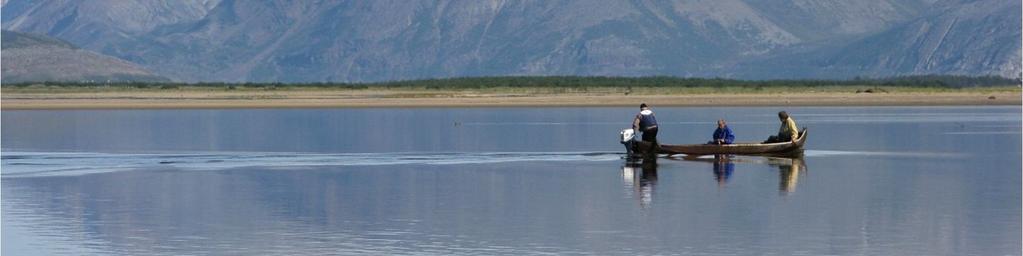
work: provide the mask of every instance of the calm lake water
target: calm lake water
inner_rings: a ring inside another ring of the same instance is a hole
[[[805,156],[797,159],[746,157],[685,159],[661,157],[656,163],[632,164],[623,161],[617,132],[628,126],[636,108],[514,108],[159,110],[2,111],[2,253],[6,255],[174,255],[419,254],[423,255],[492,254],[881,255],[1020,255],[1021,240],[1021,107],[785,107],[809,134]],[[660,141],[673,144],[707,142],[718,118],[727,118],[739,141],[760,141],[778,130],[775,107],[699,108],[654,108],[661,125]]]

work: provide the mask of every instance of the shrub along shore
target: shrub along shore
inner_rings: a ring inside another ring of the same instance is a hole
[[[140,82],[102,83],[45,82],[4,84],[2,88],[2,109],[149,108],[248,108],[271,107],[372,107],[501,106],[628,106],[644,102],[673,106],[776,105],[1020,105],[1020,80],[997,77],[937,76],[916,76],[870,79],[832,80],[769,80],[761,81],[666,77],[622,77],[536,76],[530,77],[477,77],[362,83],[146,83]]]

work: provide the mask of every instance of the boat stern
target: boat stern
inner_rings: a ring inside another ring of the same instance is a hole
[[[635,129],[622,129],[619,134],[620,143],[625,146],[627,155],[632,155],[634,151],[635,139]]]

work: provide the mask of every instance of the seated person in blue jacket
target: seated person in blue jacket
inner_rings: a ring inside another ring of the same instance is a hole
[[[725,120],[721,119],[717,123],[717,128],[713,135],[713,140],[707,143],[710,144],[719,144],[717,145],[726,144],[732,144],[734,141],[734,136],[731,130],[726,124]]]

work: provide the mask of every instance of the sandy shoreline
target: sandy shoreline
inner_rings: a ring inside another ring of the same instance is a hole
[[[474,93],[458,93],[408,94],[397,92],[272,91],[268,92],[237,92],[231,93],[194,91],[172,92],[151,91],[145,92],[17,93],[6,92],[0,95],[0,110],[54,109],[151,109],[204,108],[348,108],[371,107],[529,107],[590,106],[635,106],[642,102],[657,106],[917,106],[940,105],[1021,105],[1021,94],[1017,92],[919,92],[873,93],[804,92],[790,93],[645,95],[599,94],[574,94],[532,95]]]

